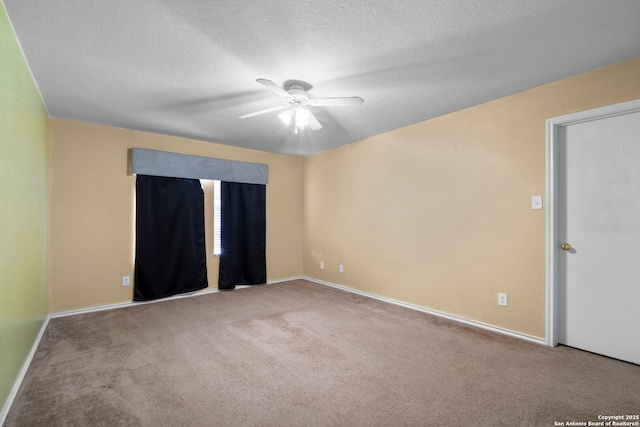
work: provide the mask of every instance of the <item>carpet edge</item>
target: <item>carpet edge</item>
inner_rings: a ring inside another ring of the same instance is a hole
[[[301,277],[302,279],[322,285],[331,287],[381,301],[440,317],[460,323],[508,336],[520,339],[534,343],[547,346],[548,344],[544,338],[537,337],[502,328],[492,325],[452,315],[435,310],[384,297],[336,284],[305,276]]]
[[[57,318],[89,313],[115,309],[139,305],[149,304],[168,301],[178,299],[201,296],[213,293],[218,293],[219,289],[208,289],[206,290],[196,291],[172,296],[149,301],[128,301],[117,303],[85,308],[75,309],[53,313],[49,314],[51,318]],[[268,281],[267,284],[277,283],[302,279],[302,276],[296,276],[294,277],[284,278]],[[240,289],[250,287],[250,285],[238,285],[235,289]]]
[[[28,370],[35,355],[38,347],[50,320],[51,316],[50,315],[46,315],[42,324],[39,332],[26,358],[18,375],[0,412],[0,426],[4,425],[4,424],[20,388]]]

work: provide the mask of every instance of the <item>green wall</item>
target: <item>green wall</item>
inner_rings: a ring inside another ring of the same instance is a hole
[[[4,5],[0,2],[0,408],[4,407],[11,390],[46,318],[48,307],[48,184],[49,117],[9,21]]]

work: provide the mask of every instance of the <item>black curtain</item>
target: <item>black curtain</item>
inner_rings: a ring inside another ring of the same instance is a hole
[[[137,175],[136,184],[136,249],[134,291],[134,301],[145,301],[193,291],[208,287],[207,278],[204,221],[204,194],[199,180],[141,175]]]
[[[234,289],[236,285],[249,285],[266,283],[266,186],[257,184],[247,184],[227,182],[221,182],[221,241],[222,251],[220,255],[219,284],[219,289]]]

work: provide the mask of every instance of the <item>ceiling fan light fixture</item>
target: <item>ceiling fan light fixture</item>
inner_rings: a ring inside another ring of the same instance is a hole
[[[278,116],[286,126],[287,125],[291,122],[291,120],[294,114],[293,110],[289,109],[287,109],[279,114]]]
[[[295,112],[295,124],[297,128],[303,128],[309,124],[309,111],[305,108],[297,108]]]

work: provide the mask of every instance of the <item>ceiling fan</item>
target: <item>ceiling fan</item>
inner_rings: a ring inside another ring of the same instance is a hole
[[[309,107],[324,106],[353,106],[363,104],[364,100],[359,97],[311,98],[304,88],[303,84],[296,82],[289,84],[286,90],[268,79],[256,79],[257,82],[283,98],[285,105],[278,106],[258,111],[240,116],[240,120],[276,111],[285,110],[279,114],[280,119],[286,124],[294,122],[295,130],[296,134],[299,128],[303,128],[308,125],[311,130],[320,130],[322,126],[315,116],[310,112]]]

